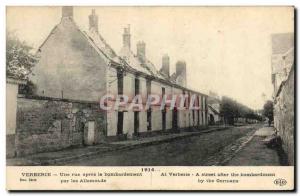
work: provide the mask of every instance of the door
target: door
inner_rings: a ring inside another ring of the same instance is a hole
[[[178,121],[177,109],[176,106],[173,110],[172,126],[174,131],[176,131],[178,127],[177,121]]]
[[[162,111],[162,130],[165,131],[166,129],[166,107],[165,105]],[[162,98],[164,98],[165,94],[165,89],[166,88],[162,87]]]
[[[165,131],[166,129],[166,109],[165,107],[162,111],[162,130]]]
[[[89,145],[93,145],[95,141],[94,142],[95,138],[94,140],[95,136],[95,122],[93,121],[89,121],[88,123],[88,127],[87,140],[86,144]]]
[[[117,129],[117,133],[118,135],[122,135],[123,133],[123,121],[124,113],[122,112],[118,112],[118,120]]]
[[[197,110],[197,126],[200,126],[200,110]]]
[[[85,143],[85,133],[84,135],[85,131],[85,123],[81,121],[80,117],[79,119],[79,123],[78,130],[81,135],[81,141],[80,141],[82,145],[85,145],[86,141]]]
[[[139,126],[139,114],[136,110],[134,113],[134,134],[137,135],[138,134]]]

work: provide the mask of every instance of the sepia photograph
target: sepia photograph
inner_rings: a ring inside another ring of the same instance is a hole
[[[8,189],[15,189],[13,184],[17,182],[16,189],[27,189],[29,182],[41,184],[42,189],[57,189],[46,184],[45,177],[61,177],[59,189],[77,189],[74,179],[65,179],[81,169],[91,172],[102,178],[84,182],[94,183],[92,190],[103,189],[98,183],[110,183],[110,176],[136,176],[151,173],[151,185],[137,186],[137,190],[168,190],[181,189],[200,190],[206,188],[189,185],[177,187],[178,181],[167,180],[168,187],[163,186],[164,179],[194,177],[198,184],[210,183],[210,179],[197,177],[217,176],[213,183],[223,184],[219,188],[232,190],[235,183],[241,183],[242,189],[247,189],[264,190],[264,182],[243,186],[243,181],[233,177],[250,177],[251,182],[257,178],[270,178],[270,189],[292,190],[294,186],[295,142],[294,134],[295,130],[295,63],[294,34],[295,10],[293,6],[212,7],[190,6],[55,6],[6,6],[6,160]],[[133,189],[125,184],[113,186],[104,188],[110,190]],[[128,168],[123,171],[102,172],[108,167],[117,169]],[[215,172],[199,173],[198,168],[206,168]],[[156,174],[162,179],[152,180]],[[284,173],[281,168],[290,171]],[[154,181],[161,185],[152,185]]]

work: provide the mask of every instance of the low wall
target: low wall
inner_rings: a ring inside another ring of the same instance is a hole
[[[49,98],[33,97],[18,97],[17,104],[17,123],[15,139],[16,153],[17,156],[21,156],[41,152],[46,152],[58,150],[72,146],[81,145],[90,145],[102,142],[105,138],[106,132],[105,117],[105,113],[100,111],[97,103],[86,103],[67,100],[62,100]]]
[[[276,130],[278,135],[281,137],[284,151],[285,151],[288,157],[288,162],[290,165],[294,165],[294,69],[292,68],[288,78],[285,82],[282,83],[275,98],[274,105],[274,126]]]
[[[8,134],[10,135],[6,135],[6,156],[7,158],[11,158],[16,156],[15,141],[15,134]]]

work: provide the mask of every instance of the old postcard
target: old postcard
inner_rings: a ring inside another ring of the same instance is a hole
[[[8,190],[288,190],[294,190],[294,74],[294,6],[258,7],[161,7],[49,6],[6,6],[6,166]]]

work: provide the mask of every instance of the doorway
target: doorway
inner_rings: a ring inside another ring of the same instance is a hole
[[[134,134],[137,135],[138,134],[139,126],[139,112],[135,111],[134,114]]]
[[[215,123],[214,117],[211,113],[210,115],[209,124],[212,125],[216,124]]]
[[[117,129],[117,133],[118,135],[122,135],[123,133],[123,123],[124,113],[122,112],[118,112],[118,118]]]
[[[162,111],[162,130],[165,131],[166,129],[166,106],[164,105],[164,107]],[[162,87],[162,98],[164,98],[165,94],[165,89],[166,88]],[[161,103],[163,104],[165,103]]]
[[[89,121],[88,124],[88,128],[87,139],[86,144],[89,145],[93,145],[95,142],[95,122],[93,121]]]
[[[173,115],[172,119],[173,119],[172,123],[172,127],[174,131],[176,131],[178,127],[178,125],[177,121],[178,121],[177,109],[176,106],[173,110]]]
[[[85,136],[85,133],[84,135],[85,131],[85,123],[84,122],[80,120],[78,126],[78,130],[81,135],[81,141],[82,145],[85,145],[85,138],[84,140]]]

